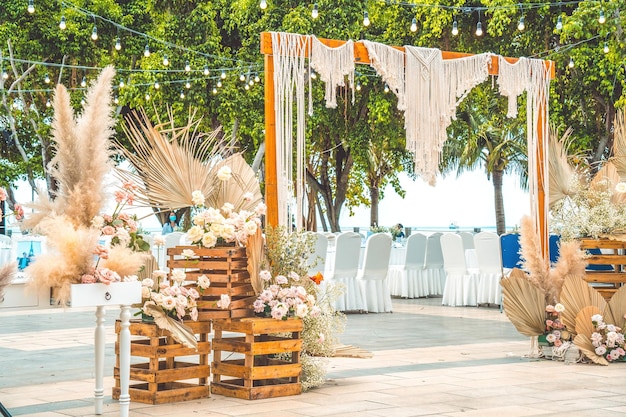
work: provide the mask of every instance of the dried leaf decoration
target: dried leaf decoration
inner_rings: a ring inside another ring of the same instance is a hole
[[[531,337],[543,334],[545,325],[545,306],[546,308],[544,293],[529,281],[524,272],[518,269],[514,269],[509,276],[502,279],[501,284],[503,291],[503,299],[504,311],[511,322],[521,334]]]
[[[602,356],[595,354],[595,348],[591,341],[591,334],[595,331],[591,319],[592,316],[596,314],[601,314],[601,310],[594,306],[587,306],[580,310],[576,317],[575,323],[575,329],[577,333],[574,339],[575,345],[592,361],[597,364],[604,365],[609,365],[608,361]]]
[[[548,146],[549,178],[549,204],[550,208],[559,201],[567,196],[572,194],[571,186],[577,175],[575,169],[570,165],[568,152],[569,138],[574,129],[568,128],[559,140],[558,135],[557,127],[551,126]]]
[[[159,328],[169,331],[172,338],[183,345],[189,348],[197,349],[197,340],[191,328],[176,320],[166,315],[161,308],[157,307],[154,304],[146,303],[143,308],[144,313],[153,317],[155,322]]]
[[[622,286],[611,298],[604,309],[604,318],[607,323],[611,323],[621,328],[624,333],[626,330],[626,318],[624,317],[626,312],[626,286]]]
[[[569,331],[576,331],[576,322],[579,312],[588,306],[594,306],[600,312],[605,311],[606,307],[606,302],[602,295],[593,288],[583,279],[577,276],[568,276],[565,279],[560,298],[560,302],[565,306],[565,310],[561,314],[561,319]]]

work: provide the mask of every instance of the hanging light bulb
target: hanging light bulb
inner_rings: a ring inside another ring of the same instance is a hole
[[[480,20],[477,23],[476,30],[475,32],[476,36],[481,36],[483,35],[482,24]]]
[[[556,28],[556,30],[561,30],[563,27],[562,17],[560,14],[557,19]]]
[[[190,72],[191,70],[190,62],[188,61],[186,61],[185,66],[184,68],[186,72]]]
[[[80,102],[81,106],[84,106],[86,103],[84,98],[80,100],[82,101]]]
[[[185,88],[188,89],[192,88],[191,87],[191,84],[189,80],[187,80],[185,84]]]
[[[66,25],[66,19],[64,15],[63,15],[60,20],[59,27],[61,30],[65,30],[67,26]]]
[[[571,56],[569,62],[568,66],[569,68],[573,68],[575,64],[574,65],[574,61],[572,57]]]
[[[91,35],[91,39],[94,41],[96,41],[98,39],[98,35],[97,26],[94,24]]]
[[[411,24],[410,29],[411,32],[416,32],[417,30],[417,21],[415,17],[414,17]]]
[[[451,32],[453,36],[459,35],[458,34],[459,32],[458,28],[458,24],[456,18],[455,19],[453,22],[452,30]]]
[[[609,49],[608,42],[605,42],[604,44],[603,51],[605,54],[609,52]]]
[[[244,86],[245,90],[249,90],[250,88],[250,87],[246,82],[245,88]]]
[[[164,66],[168,66],[169,64],[169,60],[167,55],[165,54],[163,57],[163,64]]]
[[[245,75],[244,74],[240,74],[240,78],[239,76],[240,81],[244,82],[246,79]]]
[[[182,99],[186,98],[185,97],[185,94],[183,90],[181,90],[180,93],[179,97]]]
[[[209,68],[206,64],[204,67],[203,73],[206,77],[207,76],[211,73],[210,72]]]
[[[365,11],[364,14],[363,20],[363,24],[366,28],[367,27],[369,26],[371,22],[370,23],[369,15],[367,11]]]
[[[124,80],[120,80],[119,84],[119,88],[123,88],[125,87],[125,83]]]
[[[160,88],[160,84],[157,80],[154,84],[154,88],[157,90],[161,89]]]
[[[222,71],[221,76],[220,74],[221,79],[225,79],[227,76],[225,71]]]
[[[357,91],[361,91],[361,87],[362,89],[360,82],[357,82],[356,89]]]
[[[311,15],[313,19],[317,19],[319,16],[318,6],[317,3],[314,3],[314,4]]]
[[[3,70],[2,73],[2,78],[6,80],[6,78],[7,80],[9,76],[6,70]]]
[[[317,75],[315,71],[311,70],[311,79],[317,79]]]
[[[218,91],[217,88],[213,87],[212,92],[214,95],[217,94]]]
[[[384,88],[384,92],[387,93],[389,92],[389,87],[387,83],[385,83]]]
[[[521,16],[518,23],[517,28],[519,31],[523,31],[525,29],[524,16]]]
[[[51,102],[49,98],[46,102],[46,104],[45,104],[47,108],[51,107],[52,103],[51,105]]]
[[[223,85],[221,80],[218,80],[217,85],[218,88],[221,88],[222,86]]]
[[[254,80],[257,84],[258,83],[260,82],[260,78],[258,74],[255,74]]]
[[[254,85],[254,80],[252,79],[251,78],[248,82],[249,85],[252,86]]]
[[[149,101],[151,97],[149,93],[146,93],[145,96],[146,101]]]
[[[28,3],[27,11],[31,14],[35,13],[34,0],[29,0]]]
[[[113,101],[114,101],[115,104],[119,104],[119,100],[118,96],[115,96]]]
[[[44,78],[44,82],[47,84],[49,84],[51,80],[50,79],[49,75],[46,73]]]
[[[605,15],[603,10],[600,10],[598,21],[600,24],[604,24],[606,21]]]
[[[262,10],[265,10],[267,8],[267,4],[266,0],[261,0],[259,6]]]
[[[86,87],[87,84],[86,77],[84,76],[81,81],[80,85],[82,86],[80,87]]]
[[[144,49],[144,55],[145,57],[149,57],[151,54],[150,50],[149,45],[147,42]]]
[[[119,51],[122,47],[120,38],[118,36],[116,39],[115,45],[115,49]]]

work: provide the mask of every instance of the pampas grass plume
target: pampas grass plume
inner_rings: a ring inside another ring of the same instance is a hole
[[[102,260],[99,265],[110,269],[118,273],[122,279],[125,276],[136,275],[140,269],[144,264],[144,258],[145,254],[133,251],[129,248],[121,245],[117,245],[110,248],[108,259]]]

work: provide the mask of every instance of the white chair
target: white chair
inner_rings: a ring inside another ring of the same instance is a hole
[[[457,233],[447,233],[441,236],[441,245],[444,262],[444,267],[446,274],[446,280],[443,295],[442,304],[450,306],[477,306],[478,273],[471,273],[467,270],[462,239]]]
[[[181,232],[173,232],[166,235],[165,234],[164,255],[165,259],[163,263],[165,266],[165,270],[169,271],[169,267],[167,265],[167,261],[171,258],[167,254],[168,247],[169,248],[181,245],[185,238],[185,233]],[[182,259],[181,255],[176,255],[173,259]]]
[[[325,268],[327,256],[328,246],[328,240],[327,236],[321,233],[309,232],[315,236],[315,240],[314,251],[309,256],[307,260],[308,270],[308,275],[313,276],[320,272],[323,274],[325,272]]]
[[[468,232],[458,232],[459,236],[461,236],[463,244],[463,248],[466,250],[475,248],[474,240],[474,236],[472,233]]]
[[[490,232],[481,232],[474,235],[474,240],[479,273],[478,283],[477,304],[501,304],[502,295],[500,283],[503,273],[500,243],[500,238],[496,233]]]
[[[365,311],[366,307],[365,300],[359,284],[356,279],[359,262],[361,246],[361,237],[358,233],[350,232],[346,232],[339,234],[336,238],[334,260],[326,278],[330,282],[341,284],[344,290],[342,295],[338,297],[335,303],[335,309],[338,311]]]
[[[427,236],[420,233],[416,233],[409,236],[406,242],[404,258],[400,265],[390,265],[388,276],[391,294],[395,296],[400,296],[406,298],[411,298],[424,297],[428,296],[428,284],[426,275],[424,272],[424,267],[426,254]]]
[[[391,235],[379,233],[371,236],[366,242],[365,252],[363,266],[358,272],[357,279],[364,295],[368,312],[378,313],[379,312],[392,312],[392,307],[391,296],[387,278],[392,241]]]
[[[427,296],[438,295],[442,295],[446,279],[446,275],[444,270],[444,266],[442,250],[440,240],[442,233],[437,232],[428,236],[424,267],[424,272],[427,289]]]

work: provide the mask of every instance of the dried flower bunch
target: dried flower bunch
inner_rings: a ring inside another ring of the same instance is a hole
[[[595,348],[595,353],[600,356],[603,356],[606,360],[610,362],[618,360],[626,356],[626,351],[624,350],[625,338],[620,328],[612,324],[605,323],[602,314],[596,314],[591,317],[591,321],[596,330],[591,335],[592,344]]]
[[[182,321],[187,316],[194,321],[198,320],[197,299],[201,296],[195,288],[188,288],[184,286],[185,274],[172,274],[171,282],[167,280],[167,272],[159,270],[153,272],[152,278],[146,278],[142,280],[142,298],[144,304],[142,308],[143,314],[153,315],[153,309],[148,308],[146,304],[158,307],[168,316]]]
[[[271,317],[278,320],[285,320],[291,317],[303,318],[310,314],[314,316],[321,314],[321,309],[315,305],[316,300],[314,294],[308,294],[304,286],[303,280],[309,280],[308,276],[303,278],[293,272],[289,273],[287,276],[283,275],[272,276],[268,270],[263,270],[260,274],[260,279],[266,283],[266,287],[259,295],[253,306],[256,314],[265,317]]]

